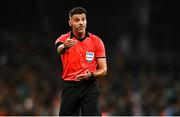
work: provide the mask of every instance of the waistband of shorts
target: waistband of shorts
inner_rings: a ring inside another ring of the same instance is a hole
[[[68,84],[80,84],[93,83],[97,82],[97,80],[95,79],[91,80],[87,80],[81,81],[67,81],[63,80],[63,83]]]

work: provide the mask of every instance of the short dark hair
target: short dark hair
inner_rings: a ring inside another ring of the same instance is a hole
[[[69,11],[69,17],[71,17],[76,14],[85,14],[86,16],[86,10],[82,7],[74,7],[73,9]]]

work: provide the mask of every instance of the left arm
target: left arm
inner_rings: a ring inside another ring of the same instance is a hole
[[[107,73],[107,67],[106,58],[97,58],[97,70],[94,72],[90,72],[89,70],[84,74],[78,75],[77,78],[79,80],[85,80],[85,79],[93,77],[93,78],[105,76]]]
[[[94,77],[98,77],[105,76],[107,73],[107,65],[106,58],[97,58],[97,70],[96,71],[92,73]]]

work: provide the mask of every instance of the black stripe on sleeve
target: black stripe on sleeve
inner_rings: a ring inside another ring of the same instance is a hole
[[[107,58],[105,57],[96,57],[97,59],[102,58]]]
[[[64,43],[60,42],[57,42],[55,45],[56,48],[60,47],[58,46]]]

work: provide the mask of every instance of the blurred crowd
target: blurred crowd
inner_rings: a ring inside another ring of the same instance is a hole
[[[36,34],[32,34],[28,36],[23,33],[18,33],[18,31],[10,31],[3,30],[1,33],[0,65],[0,115],[57,115],[58,110],[56,108],[59,104],[58,91],[60,90],[58,86],[59,86],[59,70],[58,65],[52,64],[57,60],[52,55],[55,53],[54,46],[49,49],[50,45],[48,45],[46,40],[44,40],[45,38],[40,37]],[[54,53],[48,51],[54,51]],[[50,44],[53,45],[54,43]]]
[[[116,116],[120,115],[127,116],[175,116],[180,115],[180,72],[179,70],[180,66],[178,58],[172,57],[172,53],[164,52],[166,53],[160,52],[147,52],[147,56],[143,56],[137,52],[133,54],[126,55],[122,50],[118,50],[119,53],[114,53],[113,60],[109,62],[109,72],[108,77],[100,82],[101,90],[102,90],[101,101],[102,107],[104,111],[104,115]]]

